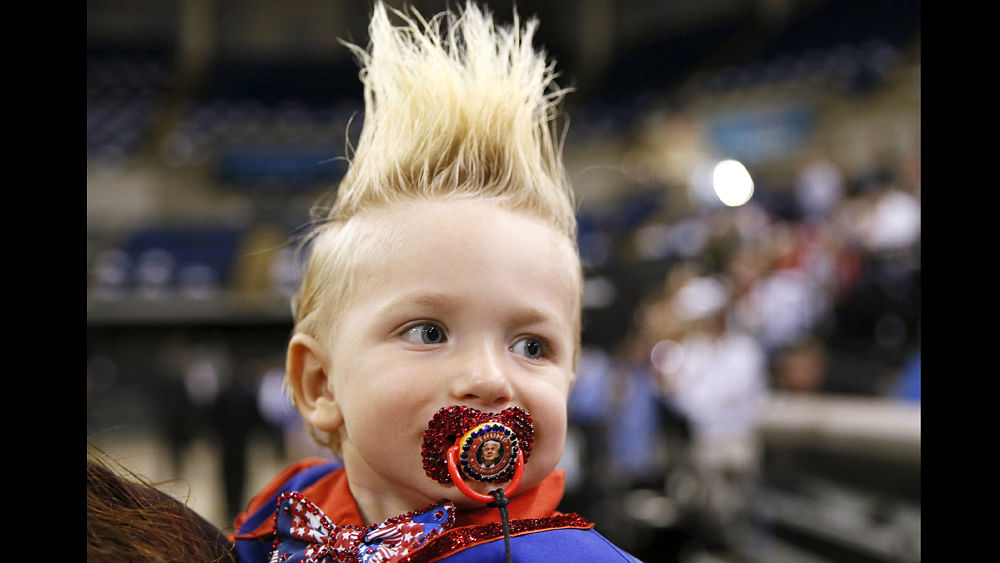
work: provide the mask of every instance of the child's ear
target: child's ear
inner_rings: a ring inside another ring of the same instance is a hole
[[[286,368],[290,390],[294,397],[296,406],[306,422],[321,431],[333,433],[343,425],[343,418],[330,385],[331,367],[328,352],[317,340],[310,336],[300,333],[294,335],[289,343],[286,361]]]

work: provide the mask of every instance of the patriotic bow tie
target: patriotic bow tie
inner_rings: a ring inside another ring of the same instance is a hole
[[[408,554],[434,536],[453,525],[455,507],[451,502],[443,501],[422,511],[416,511],[392,518],[380,524],[363,527],[353,526],[338,526],[332,523],[320,508],[297,492],[286,492],[279,497],[275,523],[276,536],[269,563],[328,563],[333,562],[388,563]]]

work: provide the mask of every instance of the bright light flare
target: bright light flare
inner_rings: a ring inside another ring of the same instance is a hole
[[[747,169],[741,162],[729,159],[718,162],[713,169],[713,189],[720,202],[729,207],[739,207],[748,202],[753,195],[754,187],[753,181]]]

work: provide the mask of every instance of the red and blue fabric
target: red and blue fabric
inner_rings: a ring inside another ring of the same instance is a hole
[[[501,563],[505,561],[504,535],[495,507],[458,511],[446,499],[427,509],[394,517],[380,524],[365,524],[352,497],[343,466],[320,459],[308,459],[294,463],[279,474],[252,499],[247,510],[236,519],[232,536],[241,563],[315,562],[470,563]],[[612,544],[595,530],[593,524],[577,514],[565,514],[556,510],[563,493],[564,474],[557,469],[540,483],[510,499],[510,549],[516,563],[577,563],[584,561],[639,563],[636,559]]]
[[[294,491],[283,493],[278,500],[278,507],[275,513],[275,537],[270,563],[330,563],[334,562],[387,563],[405,556],[454,524],[455,506],[449,502],[434,505],[425,510],[409,513],[379,524],[365,527],[353,526],[337,526],[314,504],[299,493]]]

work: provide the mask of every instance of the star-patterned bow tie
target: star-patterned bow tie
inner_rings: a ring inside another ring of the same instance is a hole
[[[392,518],[380,524],[363,527],[334,525],[320,508],[297,492],[286,492],[279,497],[275,520],[275,539],[269,563],[328,563],[333,562],[388,563],[408,554],[442,531],[453,526],[455,507],[451,502],[443,501],[424,510],[412,512]]]

